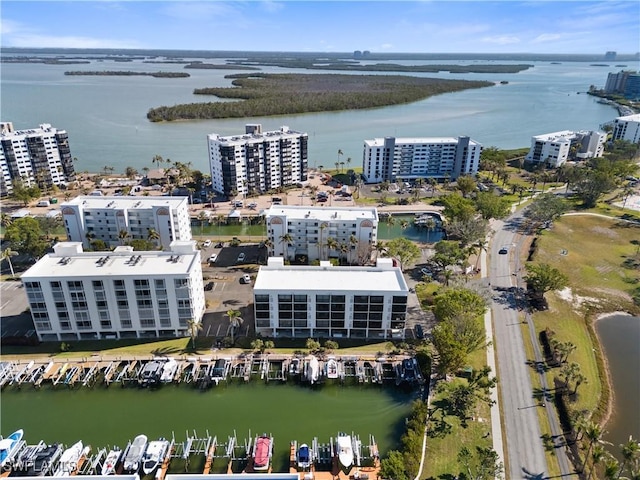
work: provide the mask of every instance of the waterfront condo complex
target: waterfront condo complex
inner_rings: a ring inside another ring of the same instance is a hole
[[[326,260],[331,258],[340,259],[349,264],[364,264],[369,262],[373,248],[377,242],[378,213],[375,207],[314,207],[273,205],[265,212],[269,245],[269,256],[303,261]]]
[[[528,162],[539,163],[543,163],[549,168],[557,168],[564,164],[567,160],[578,159],[582,160],[584,159],[601,157],[604,152],[604,146],[607,139],[607,133],[600,131],[580,131],[576,132],[568,130],[544,134],[532,137],[530,149],[525,158]]]
[[[223,137],[214,133],[208,135],[208,148],[213,190],[227,196],[258,194],[280,187],[293,185],[307,180],[308,135],[283,126],[280,130],[263,132],[260,124],[246,125],[245,134]]]
[[[398,180],[407,181],[423,178],[449,179],[454,180],[463,175],[475,175],[478,170],[482,145],[466,136],[461,136],[457,138],[449,137],[400,138],[390,137],[365,140],[363,158],[363,173],[368,183],[379,183],[385,181],[393,182]]]
[[[614,129],[612,137],[612,141],[619,140],[623,140],[638,144],[640,141],[640,114],[634,114],[616,118],[614,122]]]
[[[12,193],[14,182],[18,181],[27,186],[36,185],[43,189],[49,188],[55,185],[65,185],[69,182],[75,180],[75,175],[73,161],[70,150],[67,132],[53,127],[49,124],[41,124],[37,129],[15,130],[11,122],[1,122],[0,127],[0,196],[4,197]]]
[[[200,321],[205,307],[200,253],[194,241],[181,242],[174,241],[170,251],[133,251],[132,247],[121,246],[109,252],[84,252],[80,242],[62,242],[55,245],[53,253],[47,254],[21,276],[39,341],[56,341],[86,339],[129,338],[150,338],[186,335],[189,320]]]
[[[138,239],[148,240],[167,250],[174,240],[187,241],[192,239],[187,197],[153,196],[100,196],[84,195],[74,199],[61,205],[62,216],[69,241],[82,242],[85,247],[89,247],[94,240],[101,240],[111,247],[120,245],[127,241]]]
[[[408,287],[401,271],[390,258],[378,258],[376,266],[354,267],[333,266],[327,261],[322,261],[319,266],[286,266],[282,257],[269,258],[267,266],[261,266],[254,286],[254,300],[256,333],[269,337],[332,338],[402,338],[405,326],[408,296]]]

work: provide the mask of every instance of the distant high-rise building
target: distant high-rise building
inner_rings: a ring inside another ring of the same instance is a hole
[[[614,129],[612,137],[612,141],[619,140],[628,141],[634,143],[640,143],[640,114],[634,114],[616,118],[614,122]]]
[[[631,100],[636,100],[640,99],[640,74],[635,73],[631,73],[627,78],[624,88],[624,97]]]
[[[637,94],[639,77],[636,71],[621,71],[617,73],[609,73],[604,88],[604,92],[610,94],[622,94],[627,98],[633,98],[633,94]],[[631,81],[631,85],[629,88],[628,85]]]
[[[607,51],[605,54],[605,58],[604,56],[605,61],[613,61],[615,60],[617,56],[617,52],[615,51]]]
[[[41,188],[49,188],[55,185],[64,185],[75,179],[73,160],[70,150],[67,131],[58,130],[49,124],[41,124],[38,129],[20,130],[15,130],[11,122],[1,122],[0,127],[0,196],[5,196],[11,194],[13,190],[13,182],[19,181],[28,186],[37,185]]]
[[[215,133],[208,135],[208,147],[213,190],[228,196],[234,192],[241,194],[261,193],[278,187],[294,185],[307,180],[308,146],[308,134],[291,130],[284,125],[279,131],[262,132],[261,124],[246,125],[246,130],[244,135],[222,137]]]
[[[463,175],[474,175],[478,170],[482,145],[466,136],[454,137],[437,137],[402,138],[388,137],[365,140],[363,158],[363,173],[368,183],[377,183],[385,181],[408,180],[431,177],[441,179],[448,178],[453,180]]]

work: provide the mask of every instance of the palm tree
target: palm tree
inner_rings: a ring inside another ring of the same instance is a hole
[[[615,480],[619,478],[621,474],[619,462],[610,454],[605,461],[604,467],[603,478],[606,480]]]
[[[124,245],[126,239],[129,238],[130,234],[129,233],[126,229],[121,229],[118,234],[118,237],[122,245]]]
[[[635,466],[640,458],[640,443],[631,436],[629,436],[629,440],[624,444],[620,444],[623,462],[620,468],[618,479],[629,463]]]
[[[203,234],[203,227],[204,223],[208,218],[207,214],[202,210],[199,213],[197,218],[198,218],[200,224],[201,232],[201,237]]]
[[[338,149],[337,154],[338,161],[336,163],[336,171],[338,168],[339,163],[340,165],[340,159],[343,154],[343,151],[340,149]]]
[[[336,172],[340,171],[339,170],[339,166],[340,164],[338,161],[334,163]]]
[[[267,249],[267,256],[271,256],[273,247],[273,243],[270,239],[266,238],[268,239],[264,240],[263,244]]]
[[[434,197],[436,187],[438,182],[436,178],[432,177],[431,176],[428,180],[430,187],[431,193],[431,197]]]
[[[150,228],[147,233],[147,239],[155,244],[156,241],[160,239],[160,235],[158,231],[152,228]]]
[[[344,170],[344,161],[342,161],[340,162],[341,170],[340,168],[341,174]]]
[[[355,250],[359,242],[358,238],[354,235],[350,235],[349,240],[350,249],[351,251]],[[348,263],[352,263],[352,258],[350,258]]]
[[[279,238],[280,242],[280,243],[284,243],[284,255],[286,260],[289,260],[288,253],[288,249],[289,243],[293,242],[293,238],[290,233],[286,233]]]
[[[425,221],[424,225],[427,230],[427,242],[429,242],[429,232],[432,232],[437,227],[437,223],[435,219],[430,217]]]
[[[409,226],[409,222],[407,220],[403,220],[400,222],[400,226],[403,231],[407,229]]]
[[[329,250],[328,254],[330,255],[330,251],[333,250],[335,250],[334,251],[338,249],[339,245],[338,241],[333,237],[328,237],[326,242],[328,250]]]
[[[341,252],[342,257],[346,262],[350,251],[350,248],[348,244],[343,242],[344,243],[340,243],[339,248],[340,254]]]
[[[591,451],[594,445],[601,443],[604,432],[603,428],[599,424],[592,421],[590,421],[586,424],[584,432],[584,436],[588,441],[588,445],[587,450],[584,461],[582,467],[582,471],[584,471],[588,460],[591,454]]]
[[[328,227],[328,223],[324,222],[320,224],[319,229],[319,235],[320,233],[319,239],[318,250],[319,260],[323,260],[323,251],[324,241],[323,237],[324,231]]]
[[[591,453],[591,460],[592,464],[587,480],[590,480],[597,466],[605,459],[607,453],[602,445],[596,445],[593,449]]]
[[[0,215],[0,225],[5,228],[6,228],[12,225],[13,221],[13,220],[10,215],[4,212],[3,211]]]
[[[347,157],[346,163],[347,165],[347,167],[349,167],[352,160],[351,157]]]
[[[187,320],[187,332],[191,338],[192,344],[192,349],[196,350],[195,349],[195,341],[199,333],[202,329],[202,323],[193,319]]]
[[[232,347],[235,342],[234,337],[236,326],[237,328],[242,321],[240,317],[241,313],[240,311],[230,309],[225,314],[229,319],[229,323],[231,335],[231,341]]]
[[[17,252],[10,249],[12,248],[7,248],[2,251],[1,256],[1,260],[5,260],[6,259],[8,261],[12,277],[15,277],[15,274],[13,266],[11,261],[11,257],[16,256],[20,253]]]

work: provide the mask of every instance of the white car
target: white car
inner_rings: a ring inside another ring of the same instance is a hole
[[[248,284],[251,283],[251,278],[249,274],[245,274],[242,276],[242,280],[244,284]]]
[[[208,239],[203,242],[203,247],[205,247],[206,248],[211,246],[212,242],[210,239]]]
[[[218,254],[217,256],[217,254],[213,254],[209,257],[208,262],[210,263],[214,263],[217,259]]]

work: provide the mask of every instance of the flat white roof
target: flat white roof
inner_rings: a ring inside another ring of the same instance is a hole
[[[631,121],[640,122],[640,112],[639,114],[635,114],[619,117],[618,116],[617,120],[627,121]]]
[[[460,139],[453,137],[398,137],[394,139],[396,145],[405,144],[409,144],[413,145],[418,144],[457,144]],[[385,138],[375,138],[370,140],[365,140],[365,144],[371,147],[384,147]],[[478,142],[470,139],[470,144],[478,144]]]
[[[279,215],[283,215],[290,219],[316,219],[320,221],[330,221],[366,219],[377,221],[378,219],[377,209],[375,207],[369,208],[347,207],[319,207],[299,206],[277,205],[272,205],[265,213],[267,217]]]
[[[274,140],[284,137],[295,137],[308,134],[293,130],[286,126],[282,126],[280,130],[271,131],[267,131],[259,133],[247,133],[227,136],[223,136],[213,133],[208,135],[208,139],[210,140],[228,144],[242,144],[253,141],[264,142],[262,141],[271,139]]]
[[[380,269],[379,267],[293,266],[275,267],[261,266],[254,285],[254,290],[291,292],[300,291],[334,291],[341,290],[384,293],[389,292],[407,292],[408,288],[402,273],[399,268]]]
[[[47,254],[21,276],[25,279],[38,277],[49,278],[57,277],[61,279],[91,277],[120,277],[129,275],[156,277],[187,274],[197,263],[199,266],[199,252],[187,253],[189,254],[162,251],[142,252],[144,251],[118,252],[83,252],[66,255],[60,254]]]
[[[102,196],[82,195],[62,204],[61,208],[67,205],[81,205],[86,209],[105,209],[107,208],[132,210],[137,209],[150,209],[155,206],[172,206],[174,209],[182,204],[188,204],[188,197],[184,196]]]

